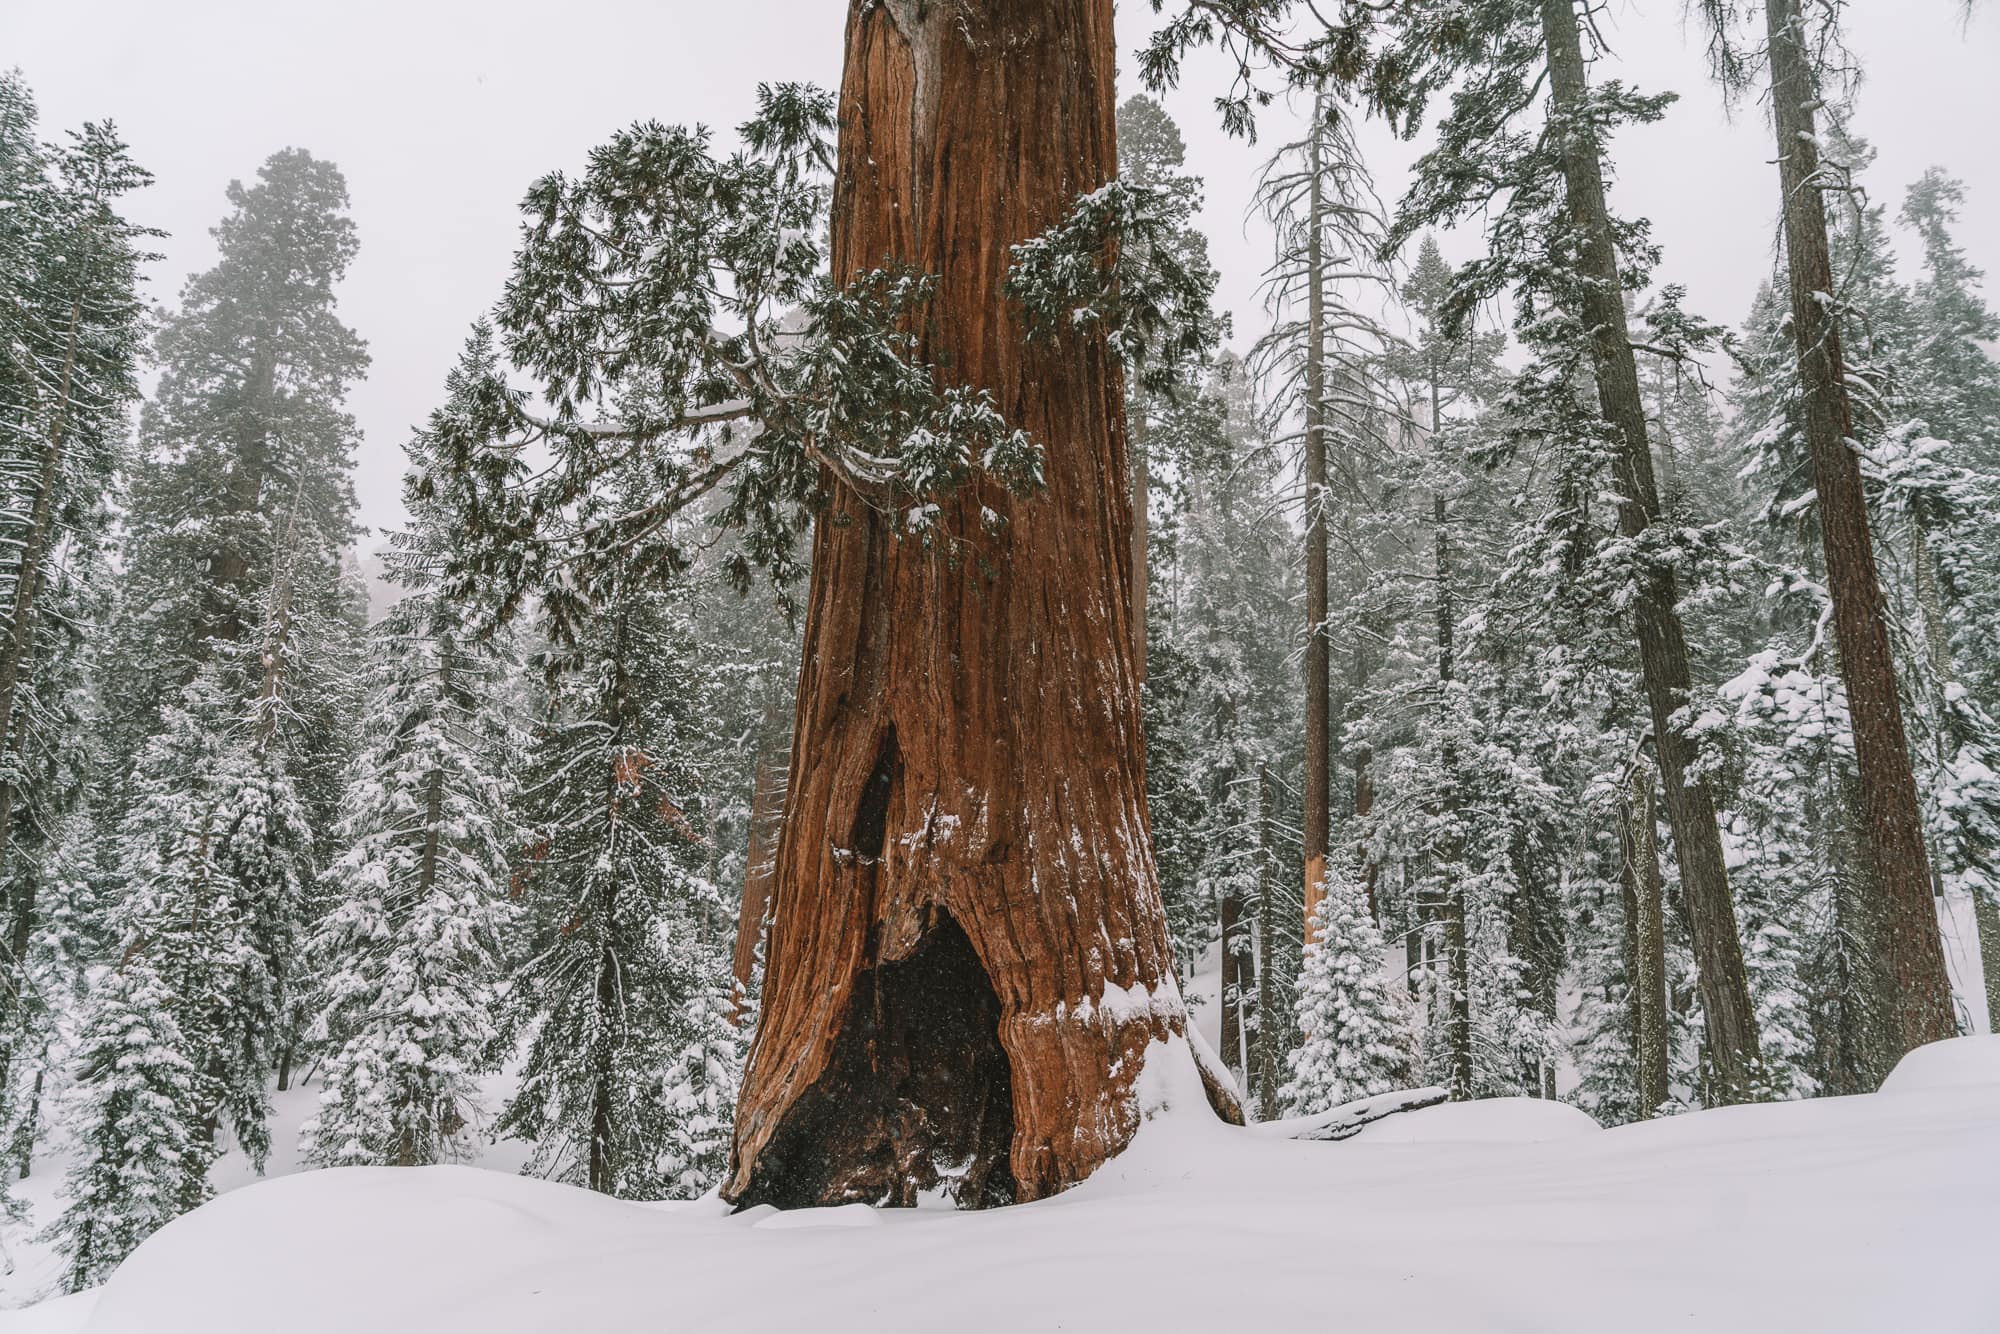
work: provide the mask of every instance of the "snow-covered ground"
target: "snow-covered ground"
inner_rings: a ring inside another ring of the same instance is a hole
[[[26,1209],[20,1223],[0,1223],[0,1330],[8,1333],[37,1326],[8,1324],[6,1309],[40,1301],[54,1291],[60,1275],[60,1257],[39,1239],[43,1230],[62,1210],[61,1192],[70,1162],[69,1146],[58,1131],[38,1154],[30,1178],[12,1184],[12,1195]],[[305,1170],[298,1153],[299,1127],[315,1111],[321,1086],[313,1079],[272,1097],[271,1150],[264,1177],[284,1177]],[[212,1170],[211,1178],[219,1195],[260,1181],[246,1156],[232,1144]],[[530,1146],[520,1141],[491,1142],[482,1136],[476,1167],[518,1174],[530,1153]],[[485,1105],[489,1110],[501,1106],[512,1095],[516,1079],[511,1073],[496,1077],[486,1085]]]
[[[529,1334],[726,1329],[745,1331],[1370,1329],[1424,1331],[1921,1331],[1989,1334],[2000,1327],[2000,1293],[1990,1269],[2000,1238],[2000,1038],[1976,1037],[1922,1051],[1878,1095],[1710,1111],[1606,1132],[1565,1109],[1505,1102],[1402,1113],[1342,1143],[1289,1141],[1220,1126],[1200,1110],[1184,1049],[1154,1048],[1146,1078],[1155,1113],[1131,1150],[1075,1191],[1039,1204],[991,1212],[832,1210],[728,1215],[719,1204],[634,1206],[535,1180],[464,1168],[316,1171],[233,1192],[159,1233],[97,1294],[0,1318],[0,1334],[319,1334]]]

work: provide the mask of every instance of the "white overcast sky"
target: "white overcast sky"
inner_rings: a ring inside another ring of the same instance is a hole
[[[757,81],[795,79],[837,85],[846,4],[838,0],[344,0],[68,0],[39,4],[0,2],[0,66],[19,66],[41,103],[45,135],[90,119],[113,118],[157,182],[132,204],[138,219],[169,231],[150,295],[170,303],[186,275],[214,262],[209,230],[224,209],[223,188],[279,148],[299,145],[340,165],[350,186],[362,251],[340,293],[343,317],[369,342],[374,367],[349,400],[366,434],[358,476],[364,521],[378,527],[397,521],[402,439],[429,411],[468,326],[498,295],[515,238],[517,200],[536,175],[576,165],[610,130],[639,118],[705,122],[726,132],[746,116]],[[1771,262],[1776,183],[1761,107],[1748,105],[1731,122],[1704,76],[1698,36],[1683,25],[1681,0],[1608,0],[1607,29],[1628,81],[1684,95],[1664,125],[1626,132],[1619,145],[1618,207],[1653,219],[1666,253],[1662,279],[1686,283],[1699,313],[1734,325]],[[2000,15],[1987,10],[1962,23],[1959,0],[1850,0],[1850,37],[1867,69],[1856,126],[1881,152],[1867,185],[1891,204],[1927,165],[1946,165],[1971,191],[1960,234],[1982,268],[2000,270]],[[1255,333],[1257,284],[1269,237],[1245,221],[1255,169],[1266,150],[1224,138],[1210,108],[1221,75],[1213,59],[1197,62],[1168,104],[1190,139],[1191,168],[1209,180],[1207,222],[1240,335]],[[1373,132],[1366,136],[1384,197],[1394,199],[1415,150]],[[1121,0],[1120,41],[1128,59],[1154,20],[1144,0]],[[1265,144],[1280,141],[1283,125],[1269,124]]]

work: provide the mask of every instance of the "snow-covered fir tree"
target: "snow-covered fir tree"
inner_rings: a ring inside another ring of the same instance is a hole
[[[720,926],[732,916],[706,873],[711,855],[703,829],[706,761],[714,746],[701,709],[707,688],[693,650],[688,592],[678,580],[651,587],[615,565],[610,578],[568,609],[563,637],[540,657],[551,691],[518,776],[521,921],[507,993],[507,1030],[527,1044],[519,1091],[504,1110],[498,1129],[535,1145],[530,1170],[630,1199],[689,1193],[694,1178],[715,1166],[718,1101],[729,1089],[726,1034],[731,972]]]
[[[436,448],[428,431],[410,445],[416,468],[404,495],[411,517],[385,559],[402,597],[370,636],[375,684],[366,697],[364,741],[335,831],[338,849],[321,881],[327,905],[307,954],[315,973],[309,1039],[324,1055],[319,1111],[302,1129],[304,1155],[314,1163],[418,1165],[466,1158],[479,1128],[479,1077],[494,1064],[503,931],[509,921],[508,860],[513,843],[503,787],[518,736],[508,713],[507,677],[515,669],[503,637],[483,641],[472,628],[480,611],[439,593],[437,571],[462,517],[451,496],[424,482],[422,464]],[[468,353],[469,365],[481,362],[486,334],[482,328]],[[454,399],[470,385],[462,365],[448,386]]]
[[[64,1186],[68,1206],[46,1234],[64,1255],[62,1289],[73,1293],[98,1285],[149,1235],[208,1197],[207,1173],[215,1154],[213,1136],[201,1122],[201,1108],[209,1101],[207,1082],[186,1056],[187,1044],[176,1023],[176,995],[143,951],[110,972],[93,992],[91,1016],[79,1043],[73,1104],[66,1113],[78,1151]]]
[[[1370,917],[1364,891],[1350,867],[1330,868],[1327,896],[1314,924],[1315,934],[1305,947],[1305,965],[1298,984],[1297,1021],[1303,1039],[1288,1057],[1290,1076],[1282,1091],[1286,1107],[1294,1115],[1325,1111],[1355,1099],[1407,1086],[1413,1071],[1415,1032],[1407,999],[1385,970],[1384,940]]]
[[[0,1131],[24,1172],[36,1135],[52,1027],[75,998],[78,894],[87,895],[96,771],[91,744],[94,709],[86,678],[96,664],[116,473],[127,460],[127,410],[138,392],[137,365],[145,321],[137,287],[148,232],[122,216],[126,196],[149,182],[109,125],[88,125],[60,146],[39,141],[35,100],[18,73],[0,73],[0,421]]]

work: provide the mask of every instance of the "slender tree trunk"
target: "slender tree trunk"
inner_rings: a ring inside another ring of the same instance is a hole
[[[760,728],[742,891],[733,950],[734,993],[731,1022],[740,1023],[755,981],[758,949],[764,935],[776,865],[776,846],[783,813],[786,780],[791,760],[790,736],[785,732],[781,700],[774,691],[767,702]]]
[[[1326,416],[1326,301],[1322,227],[1326,210],[1322,177],[1323,99],[1315,96],[1309,152],[1305,389],[1304,482],[1306,490],[1305,610],[1307,629],[1305,652],[1305,760],[1303,830],[1304,883],[1303,902],[1305,940],[1309,944],[1316,934],[1315,917],[1323,898],[1331,825],[1331,673],[1329,612],[1329,548]]]
[[[596,1013],[596,1033],[587,1060],[590,1073],[590,1127],[586,1166],[586,1186],[595,1192],[616,1194],[620,1167],[614,1091],[619,1047],[630,1027],[624,1018],[625,999],[618,881],[613,874],[595,876],[596,911],[601,935],[593,1000]],[[613,699],[603,802],[605,823],[604,858],[609,865],[617,865],[623,836],[622,790],[635,762],[627,748],[630,701],[624,694],[629,624],[623,573],[613,594],[617,609],[612,625],[611,659],[619,686]]]
[[[1357,828],[1365,831],[1374,806],[1375,792],[1372,770],[1372,747],[1364,743],[1354,747],[1352,764],[1354,772],[1354,812]],[[1379,898],[1379,867],[1363,837],[1357,848],[1364,891],[1371,919],[1380,927],[1381,921]]]
[[[1142,688],[1146,679],[1149,584],[1149,566],[1148,562],[1150,483],[1147,449],[1147,421],[1144,406],[1141,402],[1128,415],[1128,432],[1131,448],[1131,597],[1135,676]]]
[[[1956,680],[1942,589],[1934,555],[1922,522],[1911,523],[1915,588],[1922,614],[1926,650],[1933,674],[1944,689]],[[1983,983],[1987,998],[1988,1032],[2000,1031],[2000,960],[2000,910],[1982,885],[1974,885],[1971,890]],[[1949,726],[1938,729],[1939,763],[1950,760],[1947,745],[1956,743]]]
[[[1853,432],[1838,321],[1833,307],[1834,279],[1821,185],[1816,119],[1817,85],[1796,0],[1765,0],[1773,109],[1782,189],[1784,234],[1791,281],[1792,314],[1836,641],[1849,705],[1864,811],[1884,895],[1884,946],[1896,989],[1898,1037],[1903,1050],[1955,1035],[1957,1028],[1937,919],[1927,851]]]
[[[1135,1087],[1150,1045],[1185,1031],[1149,836],[1132,612],[1131,526],[1121,372],[1098,330],[1065,329],[1056,343],[1028,343],[1021,313],[1002,297],[1009,245],[1042,233],[1116,173],[1112,0],[851,0],[833,212],[833,273],[844,279],[890,262],[938,277],[920,353],[955,379],[991,390],[1004,416],[1045,444],[1045,491],[1015,498],[980,480],[945,502],[939,525],[959,559],[942,559],[936,544],[898,540],[880,512],[841,489],[816,532],[794,748],[776,869],[762,1013],[739,1105],[726,1197],[743,1204],[906,1203],[944,1183],[968,1206],[1047,1196],[1081,1180],[1127,1144],[1141,1120]],[[1006,516],[998,534],[980,523],[982,507]]]
[[[1637,1100],[1642,1117],[1653,1118],[1670,1096],[1664,934],[1664,891],[1656,838],[1657,820],[1652,784],[1642,765],[1634,764],[1622,828],[1625,873],[1629,979],[1634,1040]]]
[[[286,655],[289,650],[293,615],[292,557],[296,547],[298,500],[295,496],[281,549],[274,554],[275,565],[270,607],[261,648],[262,677],[256,707],[254,730],[255,754],[267,768],[275,763],[271,753],[276,740],[284,696]],[[280,954],[271,960],[280,1026],[276,1075],[278,1092],[288,1090],[299,1025],[297,1016],[291,1012],[289,959]]]
[[[2000,1033],[2000,907],[1984,887],[1974,887],[1972,897],[1987,1007],[1987,1033]]]
[[[1437,396],[1434,380],[1431,431],[1433,466],[1440,478],[1432,496],[1434,551],[1436,665],[1438,681],[1437,719],[1440,729],[1439,781],[1441,786],[1440,813],[1448,826],[1438,854],[1444,916],[1447,989],[1447,1043],[1450,1059],[1449,1091],[1454,1100],[1470,1100],[1474,1089],[1467,905],[1461,865],[1462,841],[1455,827],[1460,813],[1457,771],[1456,720],[1451,698],[1455,675],[1455,593],[1447,498],[1442,483],[1443,461],[1438,449]]]
[[[605,917],[606,942],[599,959],[594,996],[599,1031],[589,1056],[591,1067],[590,1129],[585,1182],[587,1189],[613,1195],[618,1187],[613,1145],[616,1132],[613,1103],[614,1041],[611,1035],[620,1025],[619,967],[613,943],[616,906],[616,886],[611,876],[601,876],[598,911]]]
[[[1725,1103],[1753,1096],[1759,1059],[1758,1038],[1713,797],[1706,784],[1689,777],[1695,750],[1674,717],[1690,701],[1691,675],[1675,577],[1669,568],[1649,566],[1632,605],[1642,673],[1692,932],[1716,1094]],[[1577,232],[1579,275],[1585,280],[1581,314],[1591,333],[1593,364],[1602,414],[1617,436],[1616,473],[1620,533],[1629,539],[1643,535],[1661,513],[1636,362],[1627,331],[1622,279],[1604,185],[1601,144],[1586,120],[1572,120],[1560,141],[1570,222]],[[1574,0],[1540,0],[1553,108],[1556,115],[1573,115],[1586,105],[1589,93]]]
[[[36,1070],[19,1137],[19,1152],[16,1166],[19,1179],[27,1180],[31,1173],[34,1151],[39,1132],[39,1122],[44,1094],[46,1063]]]
[[[1275,855],[1272,832],[1272,786],[1267,764],[1258,764],[1259,797],[1258,932],[1257,982],[1258,986],[1256,1049],[1259,1120],[1270,1121],[1279,1115],[1278,1045],[1285,1026],[1278,1012],[1274,990],[1275,969],[1276,913],[1273,897],[1275,881]]]
[[[1239,1017],[1241,1002],[1241,979],[1239,975],[1237,950],[1240,925],[1240,901],[1234,892],[1227,892],[1221,900],[1220,945],[1220,1055],[1227,1069],[1240,1078],[1243,1071],[1241,1028]]]
[[[1873,1092],[1902,1053],[1895,998],[1897,986],[1889,970],[1882,910],[1885,901],[1874,845],[1867,835],[1865,812],[1857,778],[1832,759],[1824,829],[1834,871],[1832,909],[1835,952],[1830,976],[1831,1004],[1823,1007],[1822,1036],[1815,1043],[1823,1092],[1835,1096]]]

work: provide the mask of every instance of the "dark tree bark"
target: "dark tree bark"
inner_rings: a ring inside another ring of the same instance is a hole
[[[952,1177],[962,1205],[1042,1198],[1081,1180],[1128,1143],[1140,1121],[1135,1086],[1150,1044],[1185,1029],[1150,845],[1131,602],[1131,523],[1121,373],[1099,331],[1065,329],[1055,343],[1029,343],[1021,314],[1001,295],[1010,244],[1040,234],[1116,173],[1112,0],[851,0],[832,235],[836,277],[899,263],[938,277],[920,353],[955,379],[991,390],[1002,413],[1046,445],[1045,491],[1017,499],[981,480],[945,502],[934,541],[898,540],[884,516],[842,489],[817,527],[789,786],[777,856],[762,1015],[742,1091],[726,1197],[743,1204],[907,1203]],[[982,506],[1006,516],[998,534],[981,523]]]
[[[1279,1082],[1277,1048],[1285,1024],[1278,1013],[1274,985],[1275,974],[1276,914],[1273,902],[1274,860],[1272,813],[1273,789],[1267,764],[1258,764],[1259,855],[1256,1040],[1255,1047],[1258,1119],[1269,1121],[1277,1117]]]
[[[1673,571],[1653,565],[1643,579],[1632,607],[1640,660],[1673,838],[1691,923],[1715,1094],[1726,1103],[1754,1095],[1760,1047],[1713,797],[1706,785],[1689,777],[1695,750],[1673,717],[1690,699],[1691,671]],[[1618,439],[1614,464],[1620,532],[1629,539],[1641,536],[1661,515],[1635,354],[1629,338],[1615,237],[1605,194],[1601,144],[1586,120],[1572,120],[1560,143],[1570,223],[1577,230],[1579,274],[1584,280],[1581,316],[1591,335],[1593,365],[1602,414]],[[1574,0],[1540,0],[1553,110],[1573,114],[1588,101],[1588,85]]]
[[[1220,907],[1220,1026],[1219,1030],[1220,1056],[1228,1071],[1240,1080],[1244,1069],[1240,1020],[1242,984],[1239,967],[1240,903],[1233,891],[1223,897]]]
[[[1857,454],[1839,328],[1831,297],[1836,292],[1821,187],[1816,118],[1818,88],[1796,0],[1766,0],[1773,105],[1795,338],[1835,634],[1852,724],[1863,808],[1883,895],[1883,946],[1896,989],[1896,1019],[1902,1050],[1956,1035],[1957,1028],[1936,914],[1930,869]]]
[[[1150,486],[1145,409],[1142,404],[1128,415],[1128,432],[1130,447],[1132,535],[1131,540],[1131,589],[1134,665],[1136,679],[1143,688],[1147,667],[1147,624],[1149,592],[1149,567],[1148,563]]]
[[[1360,828],[1365,829],[1367,821],[1372,814],[1375,798],[1375,790],[1372,769],[1372,747],[1364,743],[1354,747],[1352,763],[1354,774],[1353,798],[1355,820]],[[1371,918],[1378,926],[1382,925],[1379,899],[1379,866],[1364,840],[1358,850],[1363,886]]]
[[[1628,972],[1636,1075],[1636,1095],[1642,1117],[1652,1118],[1670,1096],[1664,934],[1664,891],[1656,838],[1657,820],[1652,785],[1642,766],[1634,765],[1621,827]]]
[[[1981,956],[1984,988],[1987,1002],[1988,1033],[2000,1033],[2000,908],[1984,890],[1975,888],[1972,895],[1977,938]]]

